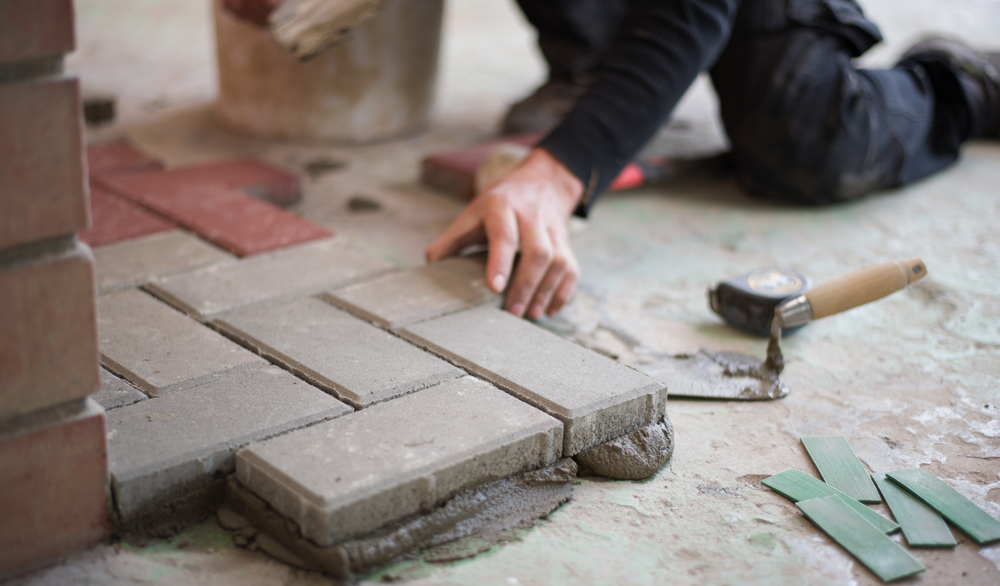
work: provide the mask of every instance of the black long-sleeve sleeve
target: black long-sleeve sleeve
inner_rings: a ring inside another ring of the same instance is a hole
[[[727,42],[740,0],[635,0],[630,2],[598,81],[562,123],[538,144],[557,158],[584,183],[585,191],[576,213],[585,217],[597,198],[664,122],[698,74],[708,68]]]

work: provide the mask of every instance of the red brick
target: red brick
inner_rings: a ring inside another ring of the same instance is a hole
[[[0,580],[57,560],[63,556],[92,546],[111,537],[108,515],[108,488],[109,484],[105,419],[103,409],[88,399],[83,412],[66,418],[0,435],[0,554]]]
[[[0,4],[0,64],[44,57],[56,56],[71,52],[75,46],[74,29],[74,16],[72,0],[2,0]]]
[[[86,146],[88,170],[90,176],[157,171],[162,169],[162,163],[158,160],[137,150],[124,140]]]
[[[475,174],[491,152],[499,145],[505,143],[514,143],[528,146],[535,145],[542,137],[541,133],[509,137],[456,150],[431,154],[423,159],[421,181],[426,185],[466,199],[471,199],[475,194]]]
[[[326,229],[237,190],[214,187],[196,187],[192,186],[182,191],[172,192],[161,192],[155,189],[147,191],[119,192],[146,207],[174,221],[205,239],[239,256],[248,256],[318,239],[329,237],[333,234]]]
[[[78,244],[69,250],[0,265],[0,405],[0,419],[84,397],[98,390],[100,384],[94,285],[94,268],[92,255],[86,246]]]
[[[92,228],[79,234],[80,239],[91,246],[96,247],[171,229],[175,227],[174,223],[150,212],[126,199],[115,195],[91,183],[90,197],[92,220]]]
[[[84,178],[83,145],[77,80],[70,78],[47,78],[27,82],[0,84],[0,162],[0,248],[72,233],[86,228],[89,223],[89,208]]]
[[[154,191],[163,194],[177,194],[194,187],[211,187],[242,190],[251,195],[279,206],[286,206],[295,203],[300,198],[300,185],[296,176],[257,160],[245,159],[211,164],[173,168],[164,171],[135,174],[100,179],[103,185],[118,193],[127,194]]]

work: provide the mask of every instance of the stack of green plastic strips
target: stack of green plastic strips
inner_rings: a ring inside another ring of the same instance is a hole
[[[909,548],[952,548],[957,544],[945,518],[980,546],[1000,542],[1000,522],[939,479],[922,469],[909,469],[870,475],[842,436],[802,437],[802,442],[824,481],[819,480],[798,470],[790,469],[763,480],[762,484],[794,502],[812,522],[886,583],[922,572],[926,568],[905,549],[886,535],[901,529]],[[869,508],[862,503],[881,503],[884,497],[896,523]]]

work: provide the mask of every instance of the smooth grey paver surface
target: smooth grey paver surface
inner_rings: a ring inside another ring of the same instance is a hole
[[[161,279],[148,285],[147,289],[157,296],[199,320],[205,321],[222,313],[270,300],[317,293],[390,269],[391,264],[333,239],[327,239],[251,257],[229,265],[207,267]]]
[[[353,409],[277,367],[268,365],[224,377],[200,386],[107,412],[109,462],[116,505],[124,520],[147,512],[150,508],[207,485],[220,474],[233,472],[235,450],[251,442],[319,421],[350,413]]]
[[[102,367],[101,372],[101,389],[90,397],[101,405],[104,409],[108,410],[132,404],[147,399],[146,395],[127,382]]]
[[[273,302],[233,313],[213,321],[219,328],[257,351],[355,407],[363,407],[428,387],[442,381],[464,375],[461,369],[319,299],[307,297],[296,300]]]
[[[422,267],[392,273],[326,293],[323,297],[335,305],[383,327],[395,329],[431,318],[476,306],[491,301],[498,301],[501,297],[488,288],[485,277],[485,254],[474,257],[452,258]]]
[[[172,230],[95,248],[96,274],[97,289],[100,294],[142,285],[154,277],[165,276],[217,263],[231,263],[236,261],[236,257],[186,232],[179,230]]]
[[[100,296],[97,301],[99,340],[103,366],[132,383],[149,396],[191,387],[223,373],[267,362],[207,327],[187,317],[142,291],[133,289]]]
[[[496,308],[484,306],[416,324],[400,330],[403,335],[433,350],[563,421],[566,425],[564,455],[570,456],[663,418],[668,390],[662,384],[648,376],[568,341],[529,322]]]
[[[237,477],[241,483],[299,525],[304,536],[321,545],[330,545],[433,506],[465,488],[551,464],[561,456],[562,423],[478,379],[466,376],[356,413],[248,447],[237,453]]]

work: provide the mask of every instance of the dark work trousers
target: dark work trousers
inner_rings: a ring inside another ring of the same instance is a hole
[[[865,19],[857,5],[849,0],[743,0],[733,23],[729,39],[709,73],[719,97],[722,122],[731,142],[736,178],[750,193],[814,204],[826,204],[856,198],[872,191],[907,184],[946,167],[958,158],[960,144],[978,131],[971,126],[969,102],[957,73],[942,61],[904,61],[887,70],[858,69],[851,61],[881,39],[876,26]],[[620,14],[621,1],[602,3],[598,0],[519,0],[530,22],[539,28],[540,46],[553,71],[599,65],[601,57],[586,50],[603,51],[612,44],[607,22],[618,23],[607,15]],[[575,23],[603,15],[601,26],[579,27]],[[604,12],[593,7],[605,3]],[[564,47],[562,53],[550,47]]]

